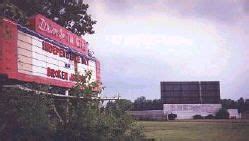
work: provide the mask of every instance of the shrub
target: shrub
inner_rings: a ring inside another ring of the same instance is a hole
[[[227,110],[228,109],[222,108],[217,112],[215,117],[217,118],[215,119],[229,119],[229,114]]]
[[[204,118],[200,115],[195,115],[194,114],[193,119],[202,119]]]
[[[168,119],[171,120],[175,120],[177,118],[177,114],[176,114],[170,113],[172,114],[168,114]]]
[[[99,101],[88,96],[89,95],[94,96],[96,95],[93,90],[96,84],[92,83],[88,86],[85,82],[87,81],[81,81],[71,90],[71,94],[77,96],[73,98],[60,98],[49,95],[39,95],[34,92],[28,92],[16,89],[4,90],[0,91],[0,140],[7,141],[11,140],[20,141],[26,140],[45,141],[67,141],[72,140],[103,141],[108,140],[112,141],[116,140],[120,141],[133,140],[131,141],[142,140],[144,137],[142,127],[133,120],[125,111],[126,107],[126,103],[117,100],[110,108],[99,108]],[[87,87],[87,89],[79,89],[83,87]],[[84,96],[84,98],[80,98],[79,96]],[[83,77],[89,80],[87,77]]]
[[[214,115],[210,114],[206,116],[205,115],[205,119],[214,119],[216,117]]]

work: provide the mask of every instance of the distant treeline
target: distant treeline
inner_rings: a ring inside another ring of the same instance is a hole
[[[138,97],[134,102],[128,102],[131,104],[130,108],[132,111],[149,110],[162,110],[163,108],[163,104],[161,100],[159,99],[150,100],[145,98],[144,96],[140,96],[142,97]],[[228,109],[238,109],[239,111],[240,112],[249,111],[249,99],[239,98],[241,99],[236,100],[226,99],[222,99],[221,102],[223,108]]]
[[[236,100],[226,99],[222,99],[221,102],[223,108],[228,109],[238,109],[240,113],[242,113],[246,111],[249,111],[249,99],[240,98],[240,100],[239,98],[236,102]]]
[[[144,96],[140,96],[142,97],[138,97],[133,103],[132,109],[133,111],[148,110],[162,110],[163,108],[163,104],[161,100],[159,99],[150,100],[145,98]]]

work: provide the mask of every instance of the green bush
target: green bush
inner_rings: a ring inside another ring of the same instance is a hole
[[[202,119],[204,118],[200,115],[195,115],[194,114],[193,119]]]
[[[211,114],[210,114],[206,116],[205,115],[205,119],[215,119],[215,116]]]
[[[52,140],[54,132],[54,125],[52,121],[51,116],[49,105],[50,105],[50,99],[43,95],[33,95],[32,93],[28,92],[12,90],[3,93],[2,91],[0,94],[0,126],[1,124],[0,133],[0,140],[13,140],[17,141],[22,140]]]
[[[222,108],[216,113],[216,114],[215,118],[218,119],[229,119],[229,114],[227,110],[228,109]]]
[[[80,141],[89,141],[116,140],[123,141],[130,140],[134,141],[143,139],[143,131],[141,127],[136,124],[136,122],[124,111],[129,107],[127,101],[118,101],[113,103],[113,105],[108,108],[99,108],[100,101],[90,97],[96,95],[93,90],[96,85],[95,83],[87,83],[88,85],[83,81],[71,90],[71,94],[77,95],[75,98],[68,98],[56,97],[49,95],[35,94],[35,92],[28,92],[16,89],[10,90],[1,90],[0,97],[0,140],[7,141],[11,140],[20,141],[26,140],[45,141],[69,141],[73,140]],[[85,89],[79,89],[84,85]],[[83,95],[83,98],[78,97]]]
[[[176,114],[170,113],[172,114],[168,114],[168,119],[171,120],[175,120],[177,118],[177,114]]]
[[[96,140],[100,141],[105,140],[117,140],[121,141],[130,140],[138,140],[143,139],[143,132],[142,127],[138,126],[134,120],[127,114],[117,107],[121,107],[117,101],[115,104],[115,109],[102,109],[98,107],[99,102],[95,100],[69,99],[71,100],[63,99],[59,99],[42,95],[36,95],[22,91],[17,90],[17,91],[6,92],[0,94],[1,101],[0,104],[0,140],[14,140],[19,141],[23,140],[50,141],[90,140]],[[68,104],[68,114],[66,111],[66,104]],[[56,108],[56,114],[54,108]]]

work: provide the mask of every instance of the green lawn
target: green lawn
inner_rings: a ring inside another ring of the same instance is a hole
[[[144,132],[146,137],[151,139],[152,138],[157,140],[180,141],[249,141],[249,121],[229,120],[217,120],[201,121],[197,121],[191,120],[193,121],[171,121],[169,122],[165,121],[159,122],[161,121],[139,121],[138,123],[144,127]]]

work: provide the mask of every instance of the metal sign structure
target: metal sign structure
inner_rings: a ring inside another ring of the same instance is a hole
[[[15,23],[7,19],[2,19],[0,31],[0,74],[1,78],[6,78],[6,80],[13,80],[21,82],[32,82],[66,88],[72,87],[75,83],[75,73],[84,74],[86,69],[92,71],[92,76],[91,81],[101,81],[100,72],[100,62],[94,57],[89,54],[88,43],[83,38],[72,33],[63,27],[41,15],[37,15],[29,19],[32,26],[28,28]]]

